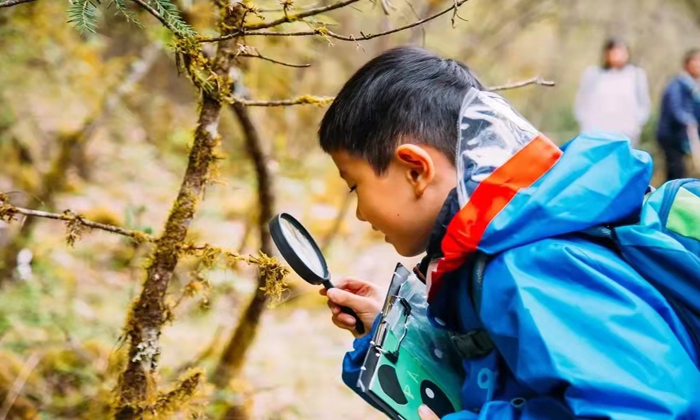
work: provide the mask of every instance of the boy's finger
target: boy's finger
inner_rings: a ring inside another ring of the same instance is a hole
[[[345,277],[335,284],[335,287],[344,290],[356,290],[360,289],[365,286],[368,282],[358,279],[350,277]]]
[[[327,292],[327,289],[323,288],[319,289],[319,294],[323,296],[326,296]]]
[[[421,405],[418,410],[419,414],[421,420],[440,420],[438,416],[427,406],[425,405]]]
[[[327,305],[334,315],[336,315],[340,313],[341,312],[340,308],[329,300],[328,302],[327,300]]]
[[[368,298],[356,295],[346,291],[335,288],[329,290],[327,295],[330,300],[337,305],[342,306],[346,306],[353,309],[357,312],[359,310],[366,309],[367,303],[367,299]]]
[[[339,328],[351,331],[354,329],[354,325],[352,326],[346,324],[337,319],[338,318],[334,316],[332,319],[333,324]]]
[[[339,321],[344,324],[354,328],[356,322],[355,318],[348,314],[344,313],[340,313],[336,315],[336,316]]]

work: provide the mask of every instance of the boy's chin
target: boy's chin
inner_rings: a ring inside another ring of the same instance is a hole
[[[413,244],[407,246],[405,245],[399,245],[392,243],[392,245],[400,256],[409,258],[418,256],[425,252],[425,247],[420,247]]]

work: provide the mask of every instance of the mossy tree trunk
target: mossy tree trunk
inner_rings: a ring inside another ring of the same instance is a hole
[[[209,92],[202,90],[202,97],[197,126],[186,172],[179,192],[165,225],[164,231],[157,241],[141,293],[132,306],[124,329],[129,342],[127,366],[120,377],[116,392],[117,396],[115,418],[120,419],[135,419],[141,417],[140,413],[154,402],[156,395],[156,384],[153,376],[160,351],[159,340],[162,328],[172,315],[165,301],[167,289],[178,261],[180,251],[185,242],[189,226],[197,210],[199,200],[210,179],[216,158],[215,151],[220,142],[218,126],[221,109],[220,92]],[[213,69],[219,79],[227,82],[236,50],[237,40],[233,38],[218,43]],[[239,6],[221,7],[222,27],[235,27],[243,15],[243,8]]]

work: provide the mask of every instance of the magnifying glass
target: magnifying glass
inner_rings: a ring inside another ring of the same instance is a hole
[[[298,220],[286,213],[282,213],[272,218],[269,223],[270,234],[276,246],[284,258],[294,271],[307,282],[314,285],[322,285],[327,289],[333,288],[327,264],[320,249],[309,233]],[[356,331],[363,335],[365,331],[364,325],[354,311],[347,307],[341,307],[341,311],[354,317],[356,321]]]

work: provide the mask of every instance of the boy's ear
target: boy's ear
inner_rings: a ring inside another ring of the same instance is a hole
[[[423,148],[414,144],[403,144],[398,146],[395,152],[395,156],[399,163],[406,168],[406,178],[412,186],[417,197],[421,197],[427,187],[433,180],[435,176],[435,164],[429,153]]]

